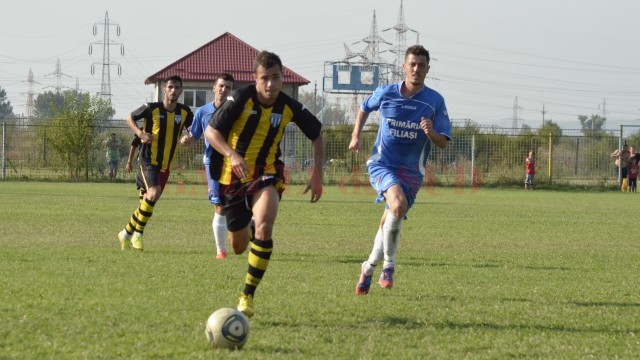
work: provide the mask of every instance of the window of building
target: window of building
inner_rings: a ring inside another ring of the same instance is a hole
[[[197,108],[202,106],[207,103],[207,90],[184,90],[183,93],[184,98],[183,103],[188,106]]]

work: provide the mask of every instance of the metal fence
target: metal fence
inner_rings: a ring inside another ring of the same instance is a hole
[[[611,185],[616,183],[613,161],[610,157],[611,152],[620,146],[620,134],[614,131],[596,136],[582,136],[579,130],[563,130],[561,136],[530,133],[514,135],[512,129],[454,127],[452,141],[446,149],[434,149],[429,157],[425,185],[475,186],[520,184],[524,181],[525,169],[524,161],[529,151],[534,151],[536,158],[536,183],[577,184],[591,186]],[[133,182],[136,173],[127,173],[124,168],[133,136],[122,119],[111,121],[109,126],[98,130],[98,139],[93,139],[91,148],[82,177],[73,179],[70,171],[65,168],[60,154],[51,147],[46,121],[23,120],[2,123],[2,180],[11,180],[108,181],[108,174],[105,143],[110,133],[116,133],[121,143],[119,169],[116,181]],[[324,128],[325,150],[325,184],[368,184],[365,162],[375,139],[376,129],[371,129],[363,133],[363,151],[356,155],[348,151],[352,127]],[[295,126],[290,126],[286,131],[281,144],[283,161],[285,161],[289,182],[299,184],[307,181],[313,161],[312,145]],[[203,141],[198,141],[192,146],[179,147],[172,167],[170,182],[179,183],[203,184],[205,179],[202,167]]]

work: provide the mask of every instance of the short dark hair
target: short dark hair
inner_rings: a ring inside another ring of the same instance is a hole
[[[274,66],[278,66],[282,72],[282,63],[278,55],[267,51],[263,50],[257,56],[254,61],[254,73],[259,66],[263,66],[266,70]]]
[[[416,45],[418,44],[410,46],[406,51],[405,54],[405,60],[407,56],[411,54],[417,56],[425,56],[427,60],[427,65],[430,61],[430,58],[429,51],[422,46],[423,45]]]
[[[181,77],[177,75],[174,75],[166,77],[164,80],[163,80],[165,84],[171,81],[175,83],[179,82],[182,85],[183,82]]]
[[[233,77],[230,73],[225,73],[227,72],[223,73],[222,73],[217,76],[216,81],[219,79],[221,79],[225,81],[235,82],[235,81]]]

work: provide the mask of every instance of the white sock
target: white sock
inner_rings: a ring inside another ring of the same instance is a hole
[[[213,232],[217,250],[217,254],[224,250],[226,251],[227,227],[226,220],[226,216],[215,213],[212,223]]]
[[[383,232],[381,228],[379,228],[374,241],[374,246],[367,262],[364,270],[366,275],[372,275],[376,265],[383,260],[384,249],[383,248]]]
[[[384,267],[395,267],[395,258],[399,240],[400,236],[400,232],[402,224],[402,218],[396,218],[389,212],[386,217],[385,222],[383,226],[383,234],[384,256]]]

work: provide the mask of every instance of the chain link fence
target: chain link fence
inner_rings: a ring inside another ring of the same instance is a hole
[[[532,132],[514,134],[513,129],[489,128],[461,126],[453,128],[453,139],[445,150],[433,148],[428,163],[425,185],[462,186],[466,187],[522,185],[525,175],[525,159],[529,151],[534,151],[536,160],[536,183],[541,184],[564,184],[584,186],[608,186],[616,184],[614,163],[610,156],[611,152],[619,147],[622,139],[619,132],[613,131],[585,137],[580,130],[563,130],[561,135]],[[124,170],[133,135],[123,120],[111,120],[107,126],[96,131],[97,139],[88,139],[88,156],[83,156],[84,167],[79,178],[66,168],[64,156],[51,146],[46,121],[18,119],[2,123],[2,179],[28,181],[108,181],[108,162],[106,156],[106,142],[111,133],[115,133],[121,145],[117,181],[130,182],[135,181],[135,172],[129,173]],[[357,185],[368,184],[366,161],[375,140],[376,126],[364,130],[362,141],[362,150],[358,155],[348,151],[352,126],[324,127],[325,151],[325,184]],[[290,183],[299,184],[306,182],[313,163],[313,145],[293,124],[285,132],[281,145],[282,153]],[[205,179],[202,164],[204,145],[201,140],[190,146],[179,147],[172,166],[170,182],[189,184],[205,184]]]

